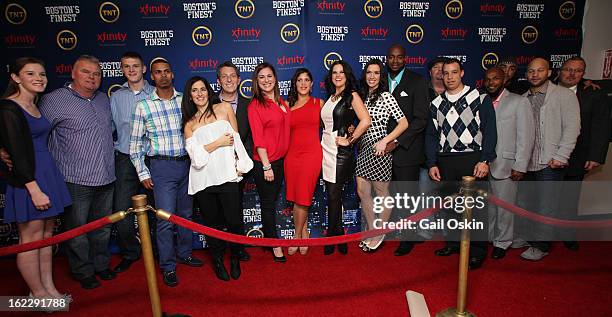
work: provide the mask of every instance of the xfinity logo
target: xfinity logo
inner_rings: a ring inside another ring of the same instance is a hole
[[[125,42],[127,39],[127,33],[119,32],[108,33],[108,32],[97,33],[97,41],[104,46],[106,46],[107,42],[111,42],[115,45]]]
[[[480,8],[481,15],[486,16],[502,16],[506,8],[506,4],[482,4],[481,3]]]
[[[72,64],[58,64],[55,66],[55,70],[56,74],[61,75],[71,74],[72,70]]]
[[[199,59],[195,58],[197,59],[192,59],[188,61],[188,68],[189,68],[191,72],[214,72],[219,64],[219,61],[215,59],[209,59],[205,60]]]
[[[277,65],[281,66],[302,65],[303,65],[305,60],[305,56],[297,55],[293,56],[285,56],[277,57]]]
[[[368,26],[361,28],[360,32],[362,39],[386,39],[389,34],[389,28],[380,27],[376,28]]]
[[[346,3],[342,1],[329,1],[323,0],[321,1],[317,1],[316,3],[316,7],[320,14],[344,14],[345,6],[346,8]]]
[[[157,5],[151,5],[147,3],[147,4],[139,6],[139,10],[140,14],[146,17],[153,15],[157,17],[164,16],[168,16],[170,10],[170,6],[168,5],[161,4]]]
[[[12,47],[26,48],[33,47],[34,44],[37,36],[29,34],[21,35],[16,35],[12,34],[4,37],[4,41],[7,46]]]
[[[459,28],[452,28],[446,27],[446,28],[439,30],[441,31],[441,35],[443,40],[464,40],[465,38],[467,33],[467,29]]]
[[[231,30],[232,32],[232,38],[235,42],[250,41],[258,41],[261,33],[261,29],[252,28],[248,29],[240,28],[235,28]]]
[[[564,40],[574,40],[578,39],[578,30],[575,28],[558,28],[554,30],[554,34],[557,39]]]

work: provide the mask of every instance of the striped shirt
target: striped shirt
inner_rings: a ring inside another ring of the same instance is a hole
[[[49,138],[49,149],[56,162],[59,169],[63,175],[66,182],[86,186],[100,186],[112,183],[115,179],[111,113],[109,100],[106,94],[98,91],[89,99],[81,96],[67,84],[62,88],[57,89],[43,96],[40,102],[40,110],[53,126]]]
[[[141,181],[151,178],[150,173],[145,164],[145,156],[156,156],[156,155],[177,157],[187,155],[182,128],[182,116],[181,109],[182,93],[175,91],[169,100],[162,100],[158,95],[155,89],[149,97],[138,102],[135,111],[132,121],[132,129],[130,139],[130,158],[135,167]]]
[[[141,100],[148,98],[155,88],[152,86],[145,80],[144,85],[140,91],[134,91],[130,89],[127,82],[122,85],[122,87],[111,95],[110,102],[112,115],[113,129],[116,134],[116,138],[114,142],[114,148],[115,150],[124,154],[129,154],[130,139],[131,131],[132,118],[134,114],[136,103]]]
[[[547,82],[539,88],[535,93],[530,90],[528,92],[527,97],[531,104],[533,112],[535,125],[535,136],[534,145],[531,158],[528,167],[527,171],[538,171],[543,169],[548,166],[545,164],[540,164],[539,161],[541,153],[543,150],[543,142],[541,132],[542,127],[540,123],[540,111],[545,101],[548,84]]]

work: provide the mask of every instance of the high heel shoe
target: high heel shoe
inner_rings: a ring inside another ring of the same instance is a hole
[[[342,243],[344,244],[338,244],[338,249],[339,253],[344,254],[342,255],[346,255],[348,252],[348,247],[346,243]]]
[[[384,240],[385,236],[383,235],[374,245],[366,244],[362,249],[364,252],[369,253],[373,253],[380,249],[384,242]],[[372,242],[372,240],[369,241]]]
[[[286,257],[283,255],[277,257],[275,253],[274,252],[274,248],[271,248],[272,254],[273,254],[273,258],[275,262],[283,263],[287,261]],[[282,249],[281,250],[282,252]]]

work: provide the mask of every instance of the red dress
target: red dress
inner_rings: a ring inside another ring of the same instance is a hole
[[[301,107],[291,111],[290,124],[290,139],[289,148],[284,163],[286,190],[286,200],[300,205],[307,206],[311,205],[314,192],[321,171],[323,155],[319,137],[320,123],[320,101],[316,98],[312,97]]]

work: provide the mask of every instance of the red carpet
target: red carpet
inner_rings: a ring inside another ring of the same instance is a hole
[[[178,267],[179,284],[176,288],[166,288],[158,274],[163,310],[170,313],[182,313],[194,316],[409,316],[405,291],[410,289],[424,294],[431,314],[456,304],[457,255],[443,258],[433,256],[433,250],[441,246],[442,242],[431,242],[418,245],[409,256],[397,257],[391,255],[398,243],[389,242],[376,254],[365,254],[351,244],[347,255],[322,256],[322,247],[312,248],[307,256],[296,255],[288,257],[288,263],[274,263],[269,252],[264,253],[261,248],[249,248],[252,260],[242,264],[243,274],[239,281],[222,282],[214,276],[207,253],[198,250],[193,254],[206,260],[203,268]],[[612,316],[612,306],[609,299],[612,288],[612,243],[606,242],[581,243],[579,252],[569,251],[559,244],[554,244],[551,255],[536,264],[519,259],[520,250],[511,250],[503,260],[487,259],[483,268],[469,273],[468,308],[479,316]],[[129,271],[93,290],[83,290],[69,276],[66,258],[59,257],[54,261],[56,283],[61,291],[71,292],[75,300],[68,313],[54,313],[58,316],[149,316],[150,310],[142,260],[133,265]],[[20,276],[13,259],[2,259],[0,263],[2,283],[0,295],[25,295],[29,291]],[[41,313],[21,313],[2,313],[2,315],[21,316],[40,316]],[[113,257],[113,265],[119,261],[119,257]]]

